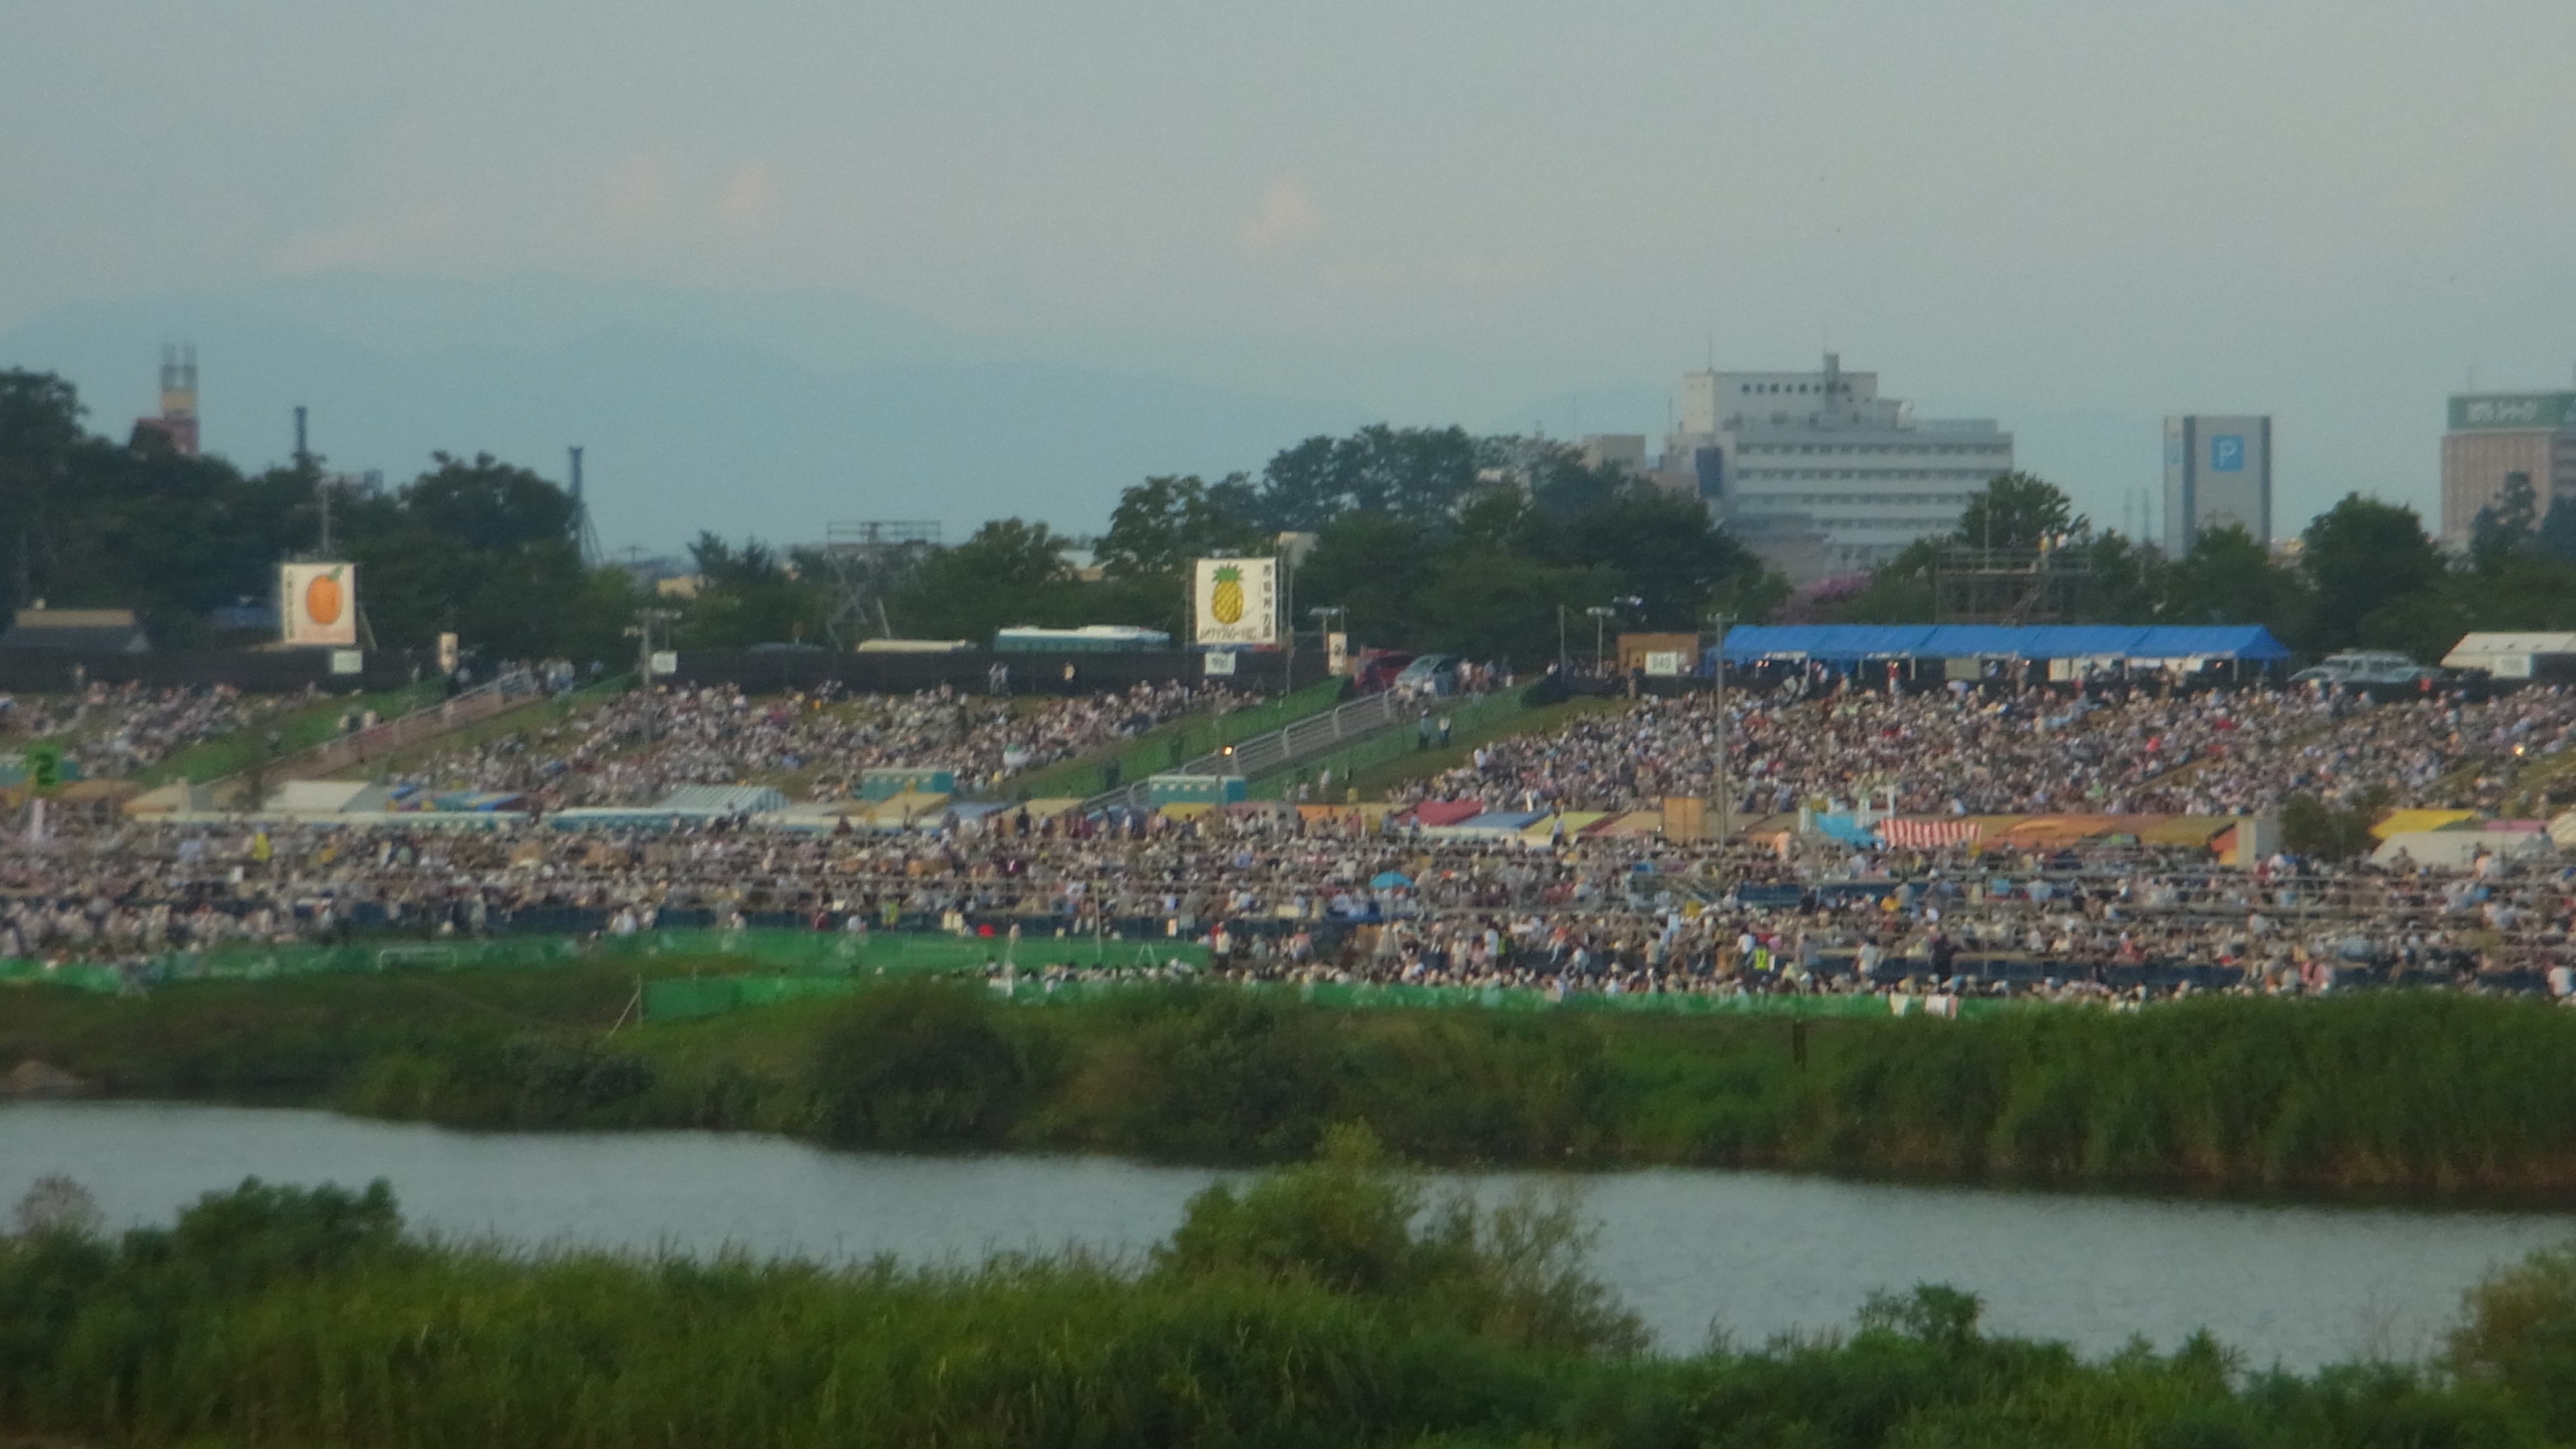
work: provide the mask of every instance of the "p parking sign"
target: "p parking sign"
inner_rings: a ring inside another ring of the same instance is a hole
[[[2238,434],[2216,434],[2209,439],[2209,467],[2212,472],[2236,472],[2244,470],[2246,463],[2245,437]]]

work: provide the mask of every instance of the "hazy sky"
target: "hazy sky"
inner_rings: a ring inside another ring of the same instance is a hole
[[[39,4],[0,0],[0,328],[65,302],[232,292],[300,274],[638,279],[761,293],[813,287],[854,292],[978,336],[993,348],[1359,406],[1401,421],[1489,423],[1538,397],[1670,380],[1714,351],[1720,367],[1806,366],[1826,344],[1931,408],[2019,417],[2234,409],[2277,413],[2285,527],[2352,487],[2430,506],[2443,393],[2463,385],[2568,387],[2576,353],[2575,3],[2019,3],[1425,3],[769,4]],[[2154,478],[2150,434],[2120,487]]]

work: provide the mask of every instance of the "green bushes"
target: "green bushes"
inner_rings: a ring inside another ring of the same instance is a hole
[[[2202,1337],[2167,1355],[2141,1347],[2089,1364],[2061,1346],[1986,1336],[1974,1297],[1932,1285],[1870,1302],[1852,1334],[1669,1359],[1637,1353],[1634,1323],[1584,1274],[1579,1210],[1565,1200],[1516,1211],[1422,1201],[1415,1182],[1355,1134],[1336,1132],[1325,1161],[1203,1195],[1153,1262],[1128,1270],[1074,1256],[938,1269],[497,1251],[408,1241],[387,1193],[245,1185],[184,1210],[176,1224],[103,1240],[75,1219],[0,1238],[0,1435],[102,1442],[386,1446],[687,1445],[1602,1445],[1634,1449],[1923,1446],[2536,1446],[2567,1427],[2576,1368],[2569,1257],[2551,1254],[2493,1286],[2454,1345],[2454,1374],[2383,1364],[2247,1377],[2234,1355]]]
[[[2204,998],[2128,1014],[2036,1007],[1962,1020],[1450,1010],[1337,1010],[1223,984],[1136,986],[1043,1005],[1007,1003],[975,983],[868,976],[850,995],[610,1032],[636,991],[632,966],[570,965],[538,969],[173,986],[140,1001],[20,988],[0,1013],[0,1063],[39,1057],[121,1095],[300,1103],[485,1129],[682,1127],[789,1132],[852,1146],[1096,1151],[1212,1163],[1299,1161],[1338,1123],[1363,1123],[1394,1153],[1438,1165],[1755,1165],[1961,1179],[2491,1194],[2576,1189],[2576,1015],[2533,1002],[2391,991],[2307,1000]]]
[[[1012,1127],[1024,1105],[1035,1075],[1027,1053],[1008,1031],[990,995],[972,986],[933,981],[903,981],[868,991],[833,1009],[809,1070],[818,1118],[829,1140],[852,1146],[907,1148],[988,1144]]]
[[[1889,1021],[1823,1031],[1815,1070],[1794,1079],[1787,1155],[1808,1166],[2112,1183],[2185,1181],[2457,1191],[2565,1188],[2576,1176],[2576,1020],[2545,1005],[2431,993],[2377,993],[2315,1002],[2210,997],[2128,1016],[2031,1010],[1967,1023]]]

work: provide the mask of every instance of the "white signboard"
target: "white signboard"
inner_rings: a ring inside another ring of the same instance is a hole
[[[679,668],[677,651],[653,651],[649,657],[648,668],[651,677],[662,677],[676,674]]]
[[[1336,631],[1327,634],[1328,669],[1331,674],[1338,676],[1346,675],[1350,672],[1349,637],[1346,632]]]
[[[289,563],[280,567],[280,609],[282,642],[288,645],[353,645],[357,643],[355,565],[347,563]]]
[[[1268,645],[1275,641],[1278,603],[1277,588],[1278,565],[1275,558],[1199,559],[1194,564],[1193,636],[1199,644]]]
[[[333,650],[330,657],[330,673],[335,676],[357,675],[363,673],[364,665],[363,651],[351,649],[347,650]]]
[[[1643,658],[1643,671],[1647,676],[1662,677],[1679,676],[1682,671],[1682,653],[1678,651],[1647,651]]]
[[[1216,650],[1207,652],[1204,656],[1204,674],[1211,677],[1235,676],[1237,659],[1232,651]]]

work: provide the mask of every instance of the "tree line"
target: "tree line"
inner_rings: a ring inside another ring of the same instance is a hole
[[[2576,509],[2553,510],[2544,520],[2528,480],[2514,479],[2497,505],[2478,515],[2472,545],[2456,556],[2445,552],[2413,508],[2351,493],[2311,521],[2291,548],[2276,549],[2233,525],[2201,532],[2187,553],[2175,557],[2114,530],[2097,530],[2053,483],[2019,472],[1999,476],[1973,497],[1956,532],[1919,543],[1856,585],[1802,603],[1808,618],[1837,622],[1920,622],[1936,618],[1936,574],[1953,546],[2034,553],[2045,544],[2067,567],[2070,584],[2051,602],[2064,622],[2264,625],[2291,647],[2311,656],[2357,647],[2398,650],[2420,659],[2438,659],[2467,631],[2576,629]]]
[[[615,658],[632,612],[634,585],[624,569],[583,569],[570,497],[552,481],[488,456],[433,455],[433,466],[407,485],[382,493],[347,486],[312,456],[250,474],[219,457],[181,455],[158,430],[138,428],[124,444],[86,433],[73,386],[53,375],[0,370],[0,571],[15,606],[133,608],[165,648],[233,643],[213,620],[216,609],[270,600],[278,562],[318,552],[327,506],[334,554],[359,565],[366,622],[382,648],[426,648],[448,630],[500,658],[582,654]]]
[[[2051,617],[2080,623],[2261,623],[2302,653],[2380,646],[2431,659],[2471,629],[2576,629],[2576,509],[2543,510],[2529,482],[2517,479],[2456,557],[2439,547],[2413,508],[2351,494],[2312,521],[2289,551],[2230,527],[2205,532],[2179,557],[2084,519],[2057,485],[2021,472],[1999,475],[1974,497],[1953,534],[1919,543],[1865,577],[1798,592],[1687,496],[1548,440],[1382,425],[1296,443],[1254,473],[1153,476],[1123,490],[1101,533],[1087,539],[1020,517],[991,520],[952,546],[898,548],[884,557],[869,618],[834,620],[833,560],[821,550],[702,533],[687,551],[697,593],[679,604],[674,641],[700,649],[879,635],[983,641],[1007,625],[1137,624],[1186,637],[1189,561],[1208,554],[1292,552],[1289,611],[1298,630],[1345,629],[1360,641],[1536,664],[1586,629],[1698,631],[1718,611],[1740,621],[1920,622],[1940,618],[1939,574],[1950,547],[2051,552],[2069,581],[2049,602]],[[72,385],[51,374],[0,370],[0,575],[16,605],[134,607],[167,647],[228,643],[212,611],[269,599],[277,562],[317,551],[327,501],[334,553],[360,564],[367,621],[380,648],[425,648],[447,630],[494,656],[617,659],[631,652],[635,611],[658,597],[634,569],[582,565],[573,500],[554,482],[488,455],[438,456],[413,481],[383,492],[351,489],[313,457],[249,473],[220,458],[180,456],[158,430],[139,429],[123,444],[87,433]]]

